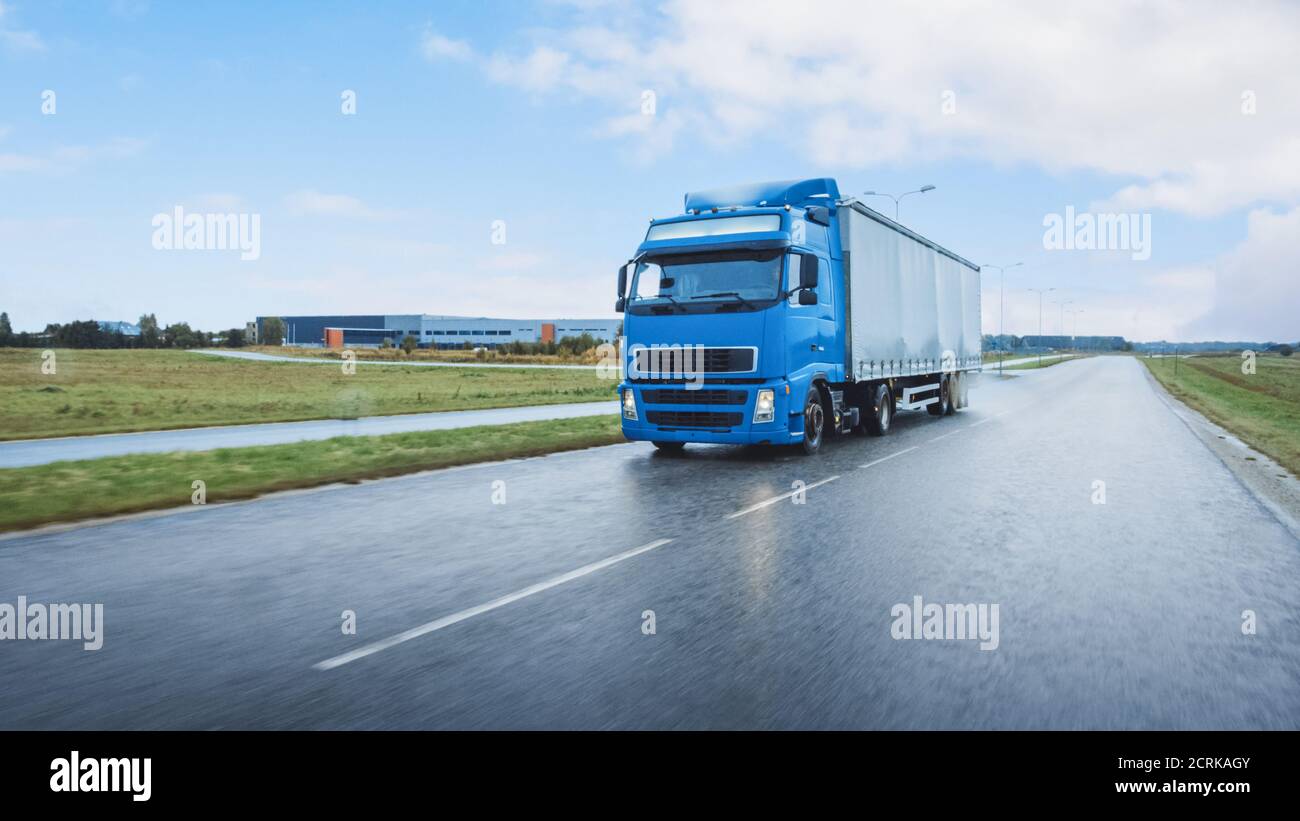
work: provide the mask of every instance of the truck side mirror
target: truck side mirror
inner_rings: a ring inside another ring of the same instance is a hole
[[[621,300],[626,294],[629,263],[626,263],[618,269],[617,286],[617,294]]]
[[[626,298],[622,296],[619,296],[616,301],[614,310],[618,313],[624,313],[626,305]]]
[[[810,290],[799,290],[797,297],[798,305],[803,306],[816,305],[818,302],[818,298],[816,293]]]
[[[805,254],[801,256],[800,276],[800,288],[815,288],[818,283],[818,261],[816,257],[810,254]]]

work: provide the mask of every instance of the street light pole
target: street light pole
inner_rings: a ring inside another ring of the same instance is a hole
[[[1062,338],[1065,336],[1064,329],[1064,314],[1066,309],[1066,305],[1072,304],[1073,300],[1065,300],[1051,300],[1051,304],[1057,306],[1059,310],[1058,329],[1058,333]]]
[[[982,267],[999,269],[1000,274],[999,302],[1000,304],[999,317],[999,336],[1000,342],[1004,335],[1005,291],[1005,268],[1012,268],[1023,265],[1023,262],[1017,262],[1008,266],[986,265]],[[1005,354],[999,358],[999,375],[1002,375],[1003,369],[1003,362]]]
[[[891,198],[895,203],[896,207],[895,212],[895,222],[899,222],[899,214],[901,199],[912,194],[922,194],[936,189],[935,185],[925,185],[916,190],[905,192],[897,196],[883,192],[878,192],[873,190],[864,192],[864,196],[882,196]]]
[[[1042,357],[1041,351],[1042,343],[1042,316],[1043,294],[1046,292],[1053,292],[1055,288],[1042,289],[1030,288],[1028,290],[1039,293],[1039,324],[1038,345],[1040,349],[1038,356],[1038,364],[1041,369]]]

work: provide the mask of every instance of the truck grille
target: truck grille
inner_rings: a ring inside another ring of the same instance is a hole
[[[661,348],[640,349],[636,350],[636,368],[642,375],[657,378],[674,374],[700,372],[701,364],[696,357],[703,356],[702,373],[743,373],[755,370],[755,350],[751,348],[720,348],[665,347]]]
[[[691,390],[673,389],[647,389],[642,392],[644,403],[651,405],[745,405],[747,396],[746,392],[738,390],[710,389]]]
[[[717,412],[661,411],[650,410],[646,412],[646,419],[651,424],[664,427],[730,428],[741,424],[743,414],[737,413]]]

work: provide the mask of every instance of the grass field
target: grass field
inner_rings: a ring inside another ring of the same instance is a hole
[[[535,455],[623,442],[617,415],[366,437],[349,437],[265,447],[225,449],[203,452],[137,455],[0,470],[0,531],[28,528],[47,523],[76,520],[191,504],[196,479],[205,483],[206,503],[244,499],[272,491],[373,478],[469,463]]]
[[[0,348],[0,440],[267,422],[613,400],[615,383],[587,370],[495,369],[361,366],[351,376],[327,365],[238,360],[173,350],[56,350],[54,375],[42,374],[41,350]]]
[[[1049,356],[1045,355],[1041,362],[1036,358],[1031,361],[1017,364],[1004,366],[1003,370],[1009,371],[1045,368],[1073,359],[1079,358],[1079,356],[1073,355],[1058,356],[1054,355]]]
[[[1170,393],[1286,467],[1292,474],[1300,476],[1300,356],[1257,355],[1255,374],[1242,374],[1243,361],[1239,355],[1182,358],[1141,359],[1152,373]]]
[[[984,364],[992,364],[996,365],[999,360],[1010,360],[1023,358],[1026,354],[1010,351],[982,351],[982,360]]]

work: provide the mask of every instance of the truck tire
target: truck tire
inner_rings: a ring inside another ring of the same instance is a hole
[[[952,407],[952,412],[955,412],[968,406],[968,382],[966,373],[958,373],[953,376],[954,381]]]
[[[806,455],[813,455],[819,450],[824,437],[825,423],[825,413],[820,392],[816,386],[811,386],[806,396],[803,415],[804,425],[804,436],[800,445],[802,452]]]
[[[684,450],[685,442],[665,441],[654,441],[653,444],[656,449],[667,454],[679,454]]]
[[[942,416],[952,414],[951,380],[945,375],[940,378],[939,397],[939,401],[927,405],[926,409],[929,414],[935,416]]]
[[[870,393],[871,401],[861,409],[863,417],[863,427],[866,432],[874,436],[882,436],[888,433],[891,426],[894,412],[894,402],[892,394],[886,384],[878,384]]]

